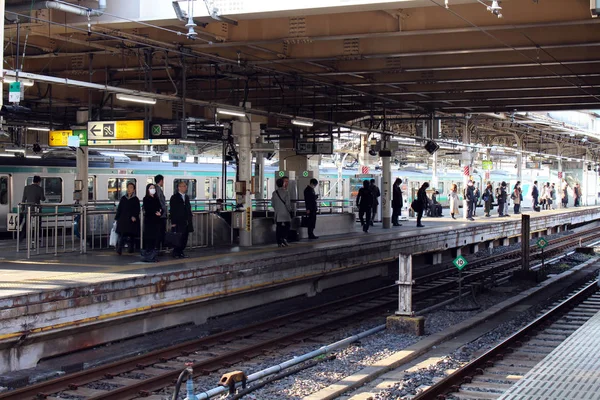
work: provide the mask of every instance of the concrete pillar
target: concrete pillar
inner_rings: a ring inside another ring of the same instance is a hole
[[[521,223],[521,240],[522,262],[522,270],[529,271],[530,257],[530,215],[522,214]]]
[[[0,36],[1,40],[0,43],[4,43],[4,17],[0,22]],[[5,10],[5,0],[0,0],[0,15],[4,16]],[[3,104],[3,84],[0,84],[0,108]],[[0,48],[0,59],[4,60],[4,44]],[[4,77],[3,68],[3,63],[1,63],[0,68],[0,77]]]
[[[517,142],[517,150],[518,148],[517,157],[517,174],[518,180],[522,182],[523,180],[523,156],[522,151],[524,150],[523,147],[523,138],[519,135]]]
[[[494,248],[494,242],[493,240],[489,242],[488,247],[489,250],[493,250]]]
[[[254,175],[255,179],[255,199],[261,200],[265,199],[264,186],[265,175],[264,174],[265,158],[263,152],[256,152],[255,155],[256,158]],[[263,143],[263,138],[259,135],[257,139],[257,143]]]
[[[434,253],[432,256],[432,264],[434,265],[438,265],[442,263],[442,254],[441,252],[439,253]]]
[[[76,149],[76,180],[79,180],[83,182],[83,191],[81,199],[79,203],[83,205],[88,203],[88,178],[89,174],[88,170],[89,162],[88,164],[89,155],[88,146]],[[138,187],[138,196],[139,198],[141,193]],[[66,194],[67,196],[70,194]]]
[[[465,122],[462,140],[464,144],[471,144],[471,135],[469,129],[469,119],[465,117]],[[471,168],[471,155],[467,147],[462,155],[462,163],[463,167],[468,166]],[[463,217],[466,218],[467,216],[467,203],[466,199],[463,199]],[[465,189],[469,180],[470,176],[463,174],[463,189]]]
[[[510,241],[508,237],[504,238],[501,238],[500,241],[500,245],[502,246],[506,246],[510,245]]]
[[[235,142],[238,144],[239,154],[239,181],[246,184],[245,192],[241,196],[241,201],[243,209],[243,226],[240,230],[240,245],[246,247],[252,246],[252,202],[251,189],[252,167],[252,157],[251,148],[252,128],[249,121],[246,120],[242,121],[233,121],[233,133]]]
[[[384,229],[390,229],[392,225],[391,222],[391,216],[392,212],[391,205],[392,196],[391,189],[391,158],[386,152],[386,155],[382,157],[382,165],[383,169],[382,180],[381,196],[382,220]]]
[[[433,113],[430,120],[429,129],[430,138],[433,140],[439,139],[441,128],[441,120],[435,120],[435,114]],[[432,171],[432,176],[431,187],[437,189],[439,185],[438,170],[438,154],[437,152],[433,154]]]

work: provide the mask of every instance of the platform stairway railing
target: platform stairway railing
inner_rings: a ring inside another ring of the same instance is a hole
[[[33,254],[39,254],[43,253],[56,255],[60,252],[78,251],[84,252],[85,242],[82,235],[77,229],[84,213],[84,207],[77,205],[67,206],[56,204],[43,204],[19,203],[18,225],[20,228],[16,236],[17,241],[16,252],[26,251],[28,259]]]

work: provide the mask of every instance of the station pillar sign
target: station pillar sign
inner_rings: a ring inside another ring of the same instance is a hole
[[[78,147],[87,146],[88,144],[87,130],[83,129],[78,129],[74,130],[58,130],[49,132],[48,143],[50,147]],[[78,142],[74,138],[73,140],[74,136],[78,138]],[[77,145],[74,143],[79,143]]]

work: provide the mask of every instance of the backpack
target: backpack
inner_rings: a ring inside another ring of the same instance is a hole
[[[150,250],[146,250],[142,249],[141,252],[141,261],[144,262],[156,262],[158,261],[157,256],[158,258],[158,251],[155,249]]]

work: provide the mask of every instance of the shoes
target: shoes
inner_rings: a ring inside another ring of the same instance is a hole
[[[397,224],[393,224],[393,226],[402,226],[402,224],[396,223]]]
[[[319,238],[320,237],[313,235],[308,237],[310,238],[308,239],[315,240]]]
[[[116,250],[116,251],[118,255],[122,255],[122,249],[121,247],[117,247]]]
[[[454,215],[455,214],[451,214],[452,219],[456,219]]]
[[[368,225],[364,225],[363,228],[363,232],[368,233]]]
[[[289,244],[287,240],[285,239],[283,239],[283,243],[287,248],[289,245]]]
[[[472,218],[468,218],[468,220],[472,221],[476,220],[475,219],[471,217]]]
[[[417,227],[424,227],[424,225],[420,224],[418,224]]]
[[[371,221],[370,226],[374,226],[374,223],[372,222]]]

